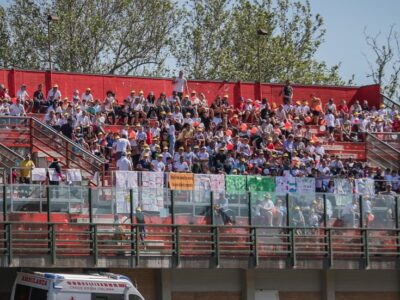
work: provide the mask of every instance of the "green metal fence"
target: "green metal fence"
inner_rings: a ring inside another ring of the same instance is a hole
[[[323,194],[297,194],[277,195],[272,193],[224,192],[203,192],[200,196],[197,192],[145,189],[121,190],[114,188],[92,188],[77,186],[3,185],[0,189],[2,216],[0,223],[0,256],[4,264],[12,265],[16,257],[48,257],[55,267],[59,258],[72,257],[84,257],[93,259],[95,266],[100,258],[129,257],[139,266],[143,258],[162,257],[170,259],[179,267],[183,258],[208,258],[214,266],[219,266],[222,259],[248,259],[255,268],[266,261],[277,260],[287,261],[289,266],[296,267],[299,261],[308,258],[322,262],[326,267],[334,267],[338,260],[355,260],[360,262],[364,268],[369,268],[371,261],[397,261],[400,256],[399,208],[397,195],[377,195],[371,196]],[[140,214],[144,215],[145,224],[138,223]],[[142,213],[136,208],[141,207]]]

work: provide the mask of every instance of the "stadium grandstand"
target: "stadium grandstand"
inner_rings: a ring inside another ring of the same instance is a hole
[[[78,74],[48,71],[29,71],[0,69],[0,129],[1,265],[14,273],[17,268],[69,268],[74,272],[99,269],[134,276],[145,299],[269,299],[274,300],[305,299],[399,299],[400,211],[398,198],[400,191],[400,103],[381,95],[379,85],[351,87],[297,85],[288,81],[283,84],[186,80],[183,71],[175,78],[155,78]]]

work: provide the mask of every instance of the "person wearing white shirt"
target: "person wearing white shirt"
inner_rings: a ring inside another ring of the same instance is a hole
[[[20,89],[17,93],[17,98],[19,98],[20,99],[22,104],[25,105],[27,105],[28,109],[28,113],[33,107],[33,101],[30,101],[30,97],[27,91],[27,88],[25,84],[23,84]]]
[[[55,101],[60,101],[62,96],[57,84],[55,84],[52,89],[48,92],[48,96],[47,99],[51,104]]]
[[[179,76],[174,78],[173,80],[174,86],[173,91],[176,92],[179,98],[182,99],[185,87],[187,92],[189,92],[189,91],[186,78],[185,79],[183,71],[179,71]]]
[[[82,113],[79,117],[78,115],[77,122],[78,126],[81,126],[82,128],[86,128],[90,126],[91,125],[91,121],[86,111],[82,111]]]
[[[176,123],[182,124],[183,122],[183,116],[181,112],[179,111],[179,107],[176,106],[174,111],[172,115],[174,120],[175,120]]]
[[[116,153],[116,158],[117,160],[121,157],[123,152],[127,153],[126,152],[131,149],[129,140],[128,140],[126,135],[123,135],[114,143],[113,147]]]
[[[126,153],[124,152],[121,153],[121,158],[119,159],[118,160],[116,164],[118,170],[121,171],[130,171],[133,169],[131,160],[126,157]]]
[[[87,102],[91,102],[95,99],[93,99],[93,95],[91,93],[91,89],[89,88],[87,88],[85,92],[84,94],[83,92],[81,99],[87,101]]]
[[[265,218],[265,224],[268,226],[272,227],[273,225],[273,211],[275,207],[270,195],[268,193],[265,197],[265,199],[261,204],[259,207],[261,216]]]
[[[174,167],[175,171],[180,172],[189,172],[189,167],[187,163],[187,162],[184,161],[184,156],[182,155],[178,161],[174,163]]]
[[[333,135],[335,127],[335,117],[332,111],[330,110],[328,110],[328,111],[324,118],[327,125],[327,136],[330,141],[334,141],[334,137]]]
[[[139,130],[136,135],[136,140],[139,141],[145,141],[147,140],[147,136],[146,132],[144,132],[142,125],[141,127],[140,125]]]
[[[158,121],[156,121],[155,123],[154,121],[153,127],[151,127],[150,131],[153,137],[154,140],[155,137],[160,138],[160,135],[161,131],[160,126]]]
[[[22,105],[20,100],[18,97],[16,100],[16,103],[14,103],[9,107],[10,115],[13,116],[26,116],[25,110],[23,105]]]
[[[164,172],[165,170],[165,163],[163,161],[163,155],[161,154],[157,154],[157,156],[156,160],[153,161],[152,164],[153,171],[158,172]]]
[[[27,88],[25,84],[23,84],[20,89],[19,91],[18,89],[17,95],[17,99],[18,97],[21,101],[23,103],[28,100],[29,100],[29,95],[27,91]]]
[[[10,114],[9,105],[6,100],[3,100],[2,104],[1,102],[0,105],[0,116],[8,115]]]

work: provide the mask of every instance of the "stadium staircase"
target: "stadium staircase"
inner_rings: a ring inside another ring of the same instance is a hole
[[[391,108],[391,109],[395,109],[400,110],[400,101],[392,99],[391,99],[383,94],[381,94],[381,103],[385,104],[385,106]]]
[[[1,143],[0,144],[0,167],[2,167],[8,169],[18,166],[19,162],[23,160],[23,157],[19,154],[8,147]]]
[[[56,131],[51,127],[40,121],[34,117],[0,117],[0,141],[5,147],[13,149],[22,149],[33,154],[40,152],[50,159],[58,158],[63,167],[69,169],[81,169],[84,179],[88,179],[94,183],[98,182],[94,177],[103,175],[105,171],[105,161],[93,154]]]
[[[392,134],[388,133],[386,134],[382,133],[378,133],[372,134],[368,133],[366,137],[366,154],[367,158],[371,165],[385,169],[390,168],[388,169],[396,170],[400,168],[400,151],[398,139],[400,136],[399,134]],[[395,137],[394,141],[390,143],[385,141],[385,136]],[[392,145],[393,142],[397,147]]]

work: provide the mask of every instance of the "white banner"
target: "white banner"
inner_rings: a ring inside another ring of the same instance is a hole
[[[56,171],[56,169],[52,168],[48,168],[47,171],[48,169],[49,179],[51,181],[60,181],[61,179],[59,175]]]
[[[355,193],[363,195],[374,195],[375,193],[375,189],[374,180],[369,178],[364,178],[366,179],[356,179],[355,182]]]
[[[116,187],[124,190],[135,189],[138,187],[138,173],[134,171],[117,171],[115,172],[116,180]]]
[[[67,169],[66,172],[67,181],[72,182],[81,182],[82,180],[81,170],[79,169]]]
[[[36,168],[32,169],[32,181],[46,181],[46,169],[44,168]]]
[[[344,195],[352,194],[353,192],[353,183],[349,179],[341,178],[335,178],[334,181],[334,192],[335,194]]]
[[[196,174],[194,175],[195,189],[197,191],[210,191],[211,189],[211,179],[209,175],[207,174]]]
[[[311,194],[315,193],[315,178],[301,177],[297,177],[296,180],[296,193],[303,194]]]
[[[212,191],[224,191],[225,189],[225,176],[222,174],[210,174],[210,186]]]
[[[279,176],[277,177],[276,178],[276,194],[279,195],[284,195],[288,193],[296,193],[297,191],[297,189],[296,178],[291,176]]]
[[[164,172],[142,172],[141,204],[142,210],[147,211],[155,211],[160,212],[164,207]]]

